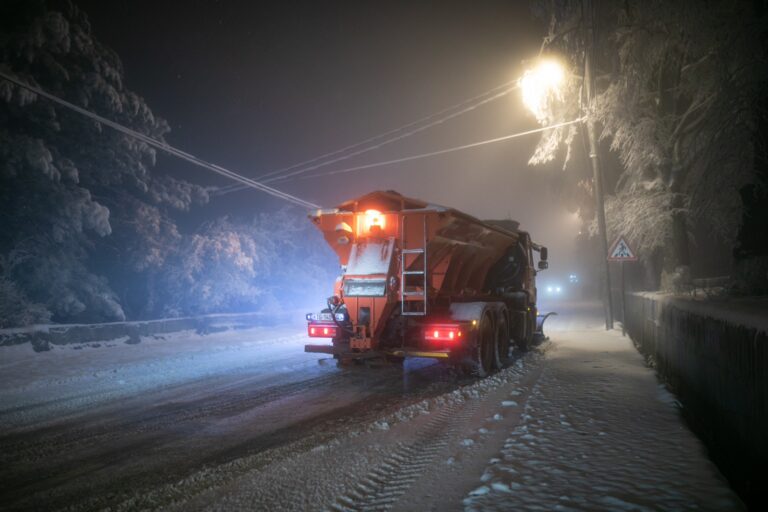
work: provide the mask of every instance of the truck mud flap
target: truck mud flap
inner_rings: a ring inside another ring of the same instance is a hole
[[[536,321],[536,329],[534,333],[534,337],[536,341],[543,341],[549,339],[544,333],[544,324],[550,316],[557,316],[557,312],[549,312],[545,314],[538,314]]]

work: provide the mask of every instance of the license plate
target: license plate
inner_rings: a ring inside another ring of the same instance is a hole
[[[333,317],[331,313],[323,312],[321,313],[313,313],[309,315],[308,316],[308,320],[317,321],[333,322]]]

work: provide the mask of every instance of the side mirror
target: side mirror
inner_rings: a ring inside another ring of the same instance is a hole
[[[548,251],[547,247],[541,247],[540,252],[540,257],[542,261],[547,261],[548,259]]]
[[[548,268],[548,262],[542,259],[538,263],[538,269],[540,270],[544,270]]]

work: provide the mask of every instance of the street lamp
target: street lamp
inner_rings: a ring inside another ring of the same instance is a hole
[[[564,101],[563,89],[566,73],[562,65],[554,59],[543,59],[532,69],[525,72],[519,82],[524,105],[533,113],[540,124],[546,124],[550,122],[553,101]],[[613,325],[613,312],[609,270],[607,258],[608,252],[602,177],[598,153],[598,147],[594,120],[586,115],[586,127],[589,143],[589,155],[593,170],[593,187],[595,191],[596,209],[598,225],[598,233],[602,247],[603,263],[605,274],[605,287],[604,294],[606,313],[606,329],[611,329]],[[586,88],[587,98],[591,107],[594,100],[594,88],[592,66],[592,54],[591,49],[586,53],[584,81]]]
[[[543,124],[548,120],[549,104],[552,99],[563,101],[563,86],[565,79],[565,72],[563,66],[558,62],[552,59],[542,60],[532,69],[525,72],[519,82],[523,103],[535,116],[538,122]]]

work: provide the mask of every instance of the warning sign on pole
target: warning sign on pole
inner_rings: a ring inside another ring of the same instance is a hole
[[[621,235],[614,243],[609,251],[608,260],[611,261],[637,261],[637,257],[634,251],[623,237]]]

